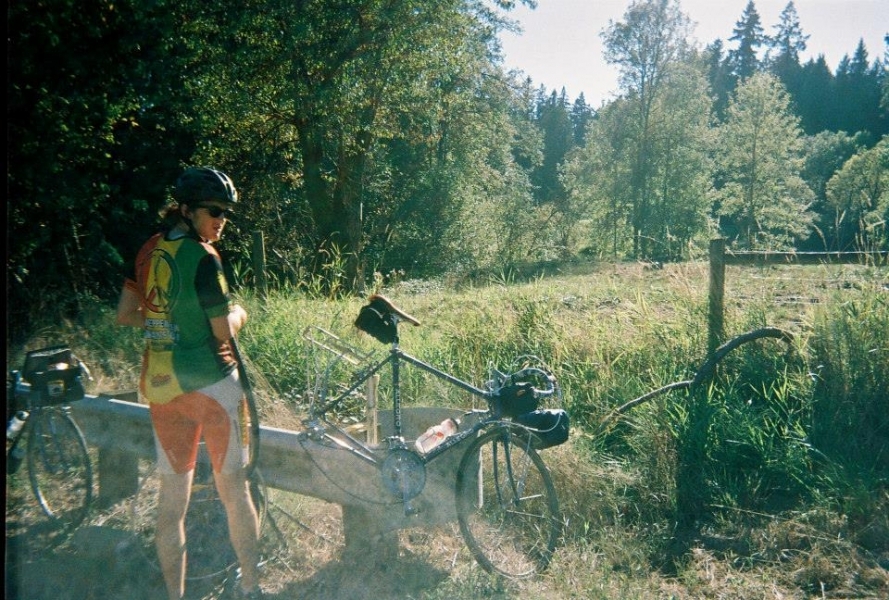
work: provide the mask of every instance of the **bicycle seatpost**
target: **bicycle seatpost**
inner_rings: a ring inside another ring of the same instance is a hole
[[[391,345],[392,349],[398,348],[399,344],[399,324],[401,320],[398,314],[394,313],[390,313],[390,317],[392,321],[394,328],[394,338]]]

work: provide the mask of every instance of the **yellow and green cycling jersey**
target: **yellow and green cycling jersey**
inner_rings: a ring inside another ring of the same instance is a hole
[[[146,346],[140,385],[143,396],[151,403],[166,403],[181,394],[201,389],[226,377],[236,366],[230,342],[217,340],[210,325],[210,319],[227,315],[231,309],[231,297],[218,252],[209,244],[189,235],[157,234],[145,243],[137,256],[135,282],[129,282],[139,294],[143,309]]]

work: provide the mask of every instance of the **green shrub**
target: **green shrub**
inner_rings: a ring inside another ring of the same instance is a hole
[[[812,443],[828,456],[850,470],[883,479],[889,477],[889,298],[885,292],[877,292],[846,301],[839,300],[817,314],[811,344],[816,382],[813,402]]]

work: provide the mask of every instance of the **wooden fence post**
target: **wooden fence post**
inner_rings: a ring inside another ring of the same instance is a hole
[[[725,240],[721,238],[711,240],[709,251],[710,270],[709,291],[708,340],[708,354],[712,354],[718,347],[724,336],[724,291],[725,269]]]
[[[265,299],[267,294],[266,257],[263,232],[258,231],[253,233],[253,244],[252,255],[253,269],[255,274],[256,286],[260,298]]]

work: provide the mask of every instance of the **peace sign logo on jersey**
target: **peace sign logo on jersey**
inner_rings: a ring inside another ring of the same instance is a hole
[[[157,314],[169,314],[175,304],[179,291],[179,278],[175,262],[169,252],[162,248],[155,248],[150,254],[148,262],[149,270],[147,274],[145,290],[145,301],[147,309],[151,312]]]

